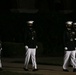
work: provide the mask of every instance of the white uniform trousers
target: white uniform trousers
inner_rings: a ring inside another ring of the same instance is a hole
[[[64,59],[63,68],[63,69],[67,69],[68,68],[69,58],[71,59],[71,63],[74,69],[75,67],[76,69],[75,57],[75,51],[76,53],[75,49],[74,51],[65,51]]]
[[[32,68],[37,69],[36,59],[35,55],[36,57],[36,48],[27,48],[26,50],[26,54],[24,66],[27,70],[28,68],[28,64],[31,56],[32,64]]]
[[[0,52],[0,68],[2,68],[1,57],[1,49]]]
[[[76,49],[75,51],[75,64],[76,62]]]

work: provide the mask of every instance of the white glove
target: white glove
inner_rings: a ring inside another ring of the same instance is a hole
[[[68,48],[66,47],[63,49],[68,50]]]
[[[1,51],[2,49],[3,48],[0,49]]]
[[[25,48],[28,49],[28,46],[26,44]]]
[[[76,39],[76,38],[74,39],[75,41]]]
[[[36,46],[36,48],[37,50],[38,46]]]

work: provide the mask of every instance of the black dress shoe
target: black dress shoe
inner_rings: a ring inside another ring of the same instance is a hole
[[[68,72],[70,71],[67,69],[63,69],[63,71]]]
[[[72,72],[76,72],[76,68],[72,70],[74,71]]]
[[[30,71],[28,69],[24,68],[22,68],[26,71]]]
[[[31,71],[38,71],[38,69],[34,69]]]

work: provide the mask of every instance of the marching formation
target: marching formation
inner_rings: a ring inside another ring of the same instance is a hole
[[[66,31],[65,29],[63,37],[64,43],[64,48],[65,52],[64,57],[63,67],[63,71],[64,71],[68,72],[69,70],[68,71],[68,66],[69,58],[71,60],[71,64],[73,67],[73,72],[76,72],[76,56],[75,58],[76,54],[76,23],[74,23],[71,21],[67,21],[66,24]]]
[[[70,21],[68,21],[64,24],[66,24],[66,28],[63,35],[64,49],[64,59],[63,66],[62,67],[64,72],[69,72],[68,68],[69,62],[70,59],[70,63],[73,68],[73,72],[76,72],[76,22]],[[26,71],[29,71],[28,65],[29,65],[30,58],[31,58],[32,64],[32,71],[38,71],[38,69],[36,61],[36,49],[38,48],[37,41],[37,36],[36,31],[35,31],[33,26],[34,22],[33,20],[29,20],[28,22],[27,20],[27,29],[25,29],[25,38],[24,36],[25,40],[24,42],[25,52],[26,50],[25,54],[25,58],[24,65],[23,69]],[[2,46],[1,41],[0,40],[0,71],[4,70],[2,68],[1,56]]]

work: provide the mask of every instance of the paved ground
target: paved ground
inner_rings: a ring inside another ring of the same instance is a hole
[[[18,72],[23,73],[30,73],[35,74],[33,73],[37,74],[35,73],[39,74],[44,75],[76,75],[76,73],[72,72],[72,67],[69,67],[69,71],[71,72],[63,72],[62,70],[62,66],[48,65],[42,65],[38,64],[38,68],[39,70],[35,72],[32,71],[31,64],[29,66],[29,71],[27,72],[23,70],[23,63],[16,63],[12,61],[16,60],[20,60],[21,59],[16,59],[10,58],[12,59],[8,58],[4,58],[2,59],[3,61],[3,67],[4,71],[9,71],[16,72],[20,73]]]

